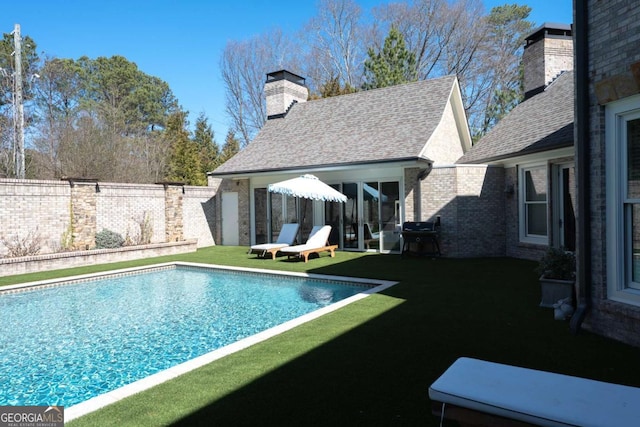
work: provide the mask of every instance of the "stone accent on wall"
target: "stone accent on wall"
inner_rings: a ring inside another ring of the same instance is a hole
[[[621,73],[600,80],[595,83],[594,88],[598,103],[602,105],[640,93],[640,61],[629,65],[629,69]]]
[[[164,210],[165,214],[165,234],[167,242],[175,242],[184,240],[183,225],[183,199],[184,185],[164,184],[165,194],[165,206]]]
[[[73,250],[87,250],[95,247],[95,237],[97,232],[96,215],[96,206],[97,200],[96,195],[98,187],[96,181],[77,181],[69,180],[71,187],[71,233],[72,237],[71,246]]]

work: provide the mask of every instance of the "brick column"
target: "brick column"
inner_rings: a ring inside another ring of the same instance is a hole
[[[77,179],[68,179],[71,189],[70,209],[71,223],[72,249],[77,250],[87,250],[95,247],[96,225],[96,208],[97,194],[99,187],[96,180]]]
[[[165,233],[167,242],[182,241],[184,240],[183,226],[183,202],[184,184],[180,183],[162,183],[165,190]]]

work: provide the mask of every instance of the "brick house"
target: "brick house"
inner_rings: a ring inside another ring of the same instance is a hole
[[[576,200],[573,139],[574,109],[573,43],[571,26],[558,24],[544,24],[527,37],[523,55],[525,99],[511,111],[493,128],[456,162],[458,168],[466,164],[483,164],[503,170],[503,183],[495,182],[490,185],[500,185],[501,195],[497,196],[505,203],[502,212],[504,228],[504,255],[513,257],[537,260],[549,246],[562,247],[575,251],[575,212]],[[481,218],[476,221],[488,228],[496,219],[491,219],[487,223]]]
[[[640,180],[640,53],[638,37],[640,30],[640,7],[634,2],[619,0],[606,1],[588,0],[574,3],[576,56],[576,137],[575,142],[578,197],[578,233],[577,270],[578,312],[572,319],[572,329],[577,330],[581,327],[640,347],[640,247],[638,210],[640,199],[636,194]]]
[[[250,244],[266,242],[274,238],[283,222],[302,222],[302,240],[312,225],[326,223],[334,227],[333,241],[344,250],[398,251],[400,246],[398,230],[403,221],[427,221],[441,216],[441,252],[448,257],[508,256],[537,259],[549,245],[573,246],[575,242],[573,208],[575,204],[573,156],[573,75],[559,75],[573,66],[573,47],[570,26],[553,24],[542,26],[527,39],[524,56],[527,99],[472,148],[457,80],[452,76],[308,102],[304,79],[286,71],[269,74],[265,86],[268,120],[251,144],[209,175],[211,185],[220,186],[217,242],[224,244]],[[298,204],[281,196],[267,193],[267,184],[310,172],[347,195],[350,199],[344,206],[327,203]],[[363,236],[365,224],[382,237],[378,243],[349,240],[348,236]],[[381,191],[385,197],[378,199],[369,195],[371,191]],[[225,220],[230,231],[225,239]],[[525,195],[534,195],[534,200],[525,200]]]
[[[284,223],[296,222],[301,225],[299,240],[304,241],[313,225],[330,224],[333,230],[330,240],[343,250],[397,252],[400,248],[400,229],[403,221],[434,219],[422,211],[424,190],[422,183],[436,165],[452,164],[470,148],[471,140],[458,82],[455,75],[329,98],[307,101],[308,95],[303,78],[283,70],[268,74],[265,89],[268,120],[252,142],[232,158],[209,174],[210,185],[218,186],[219,214],[217,242],[246,245],[272,241]],[[267,185],[303,174],[312,174],[348,196],[346,204],[305,201],[267,192]],[[453,218],[442,218],[443,228],[448,227]],[[373,239],[366,235],[367,230],[378,238]]]

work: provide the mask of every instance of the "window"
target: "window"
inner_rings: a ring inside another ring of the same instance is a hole
[[[547,175],[547,165],[542,165],[520,168],[520,185],[519,189],[520,197],[519,215],[520,221],[520,240],[524,242],[540,244],[548,244],[547,219],[547,188],[548,184]]]
[[[640,306],[640,97],[635,96],[607,105],[605,126],[606,132],[606,146],[607,162],[606,166],[607,220],[606,226],[607,234],[607,276],[608,298]]]

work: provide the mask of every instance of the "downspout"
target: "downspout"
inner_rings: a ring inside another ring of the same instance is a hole
[[[574,141],[577,169],[578,230],[577,272],[577,306],[576,313],[571,317],[570,329],[573,334],[578,333],[591,305],[591,257],[590,178],[590,129],[589,114],[590,108],[588,70],[589,65],[588,50],[588,0],[573,0],[574,9],[575,59],[575,136]]]

